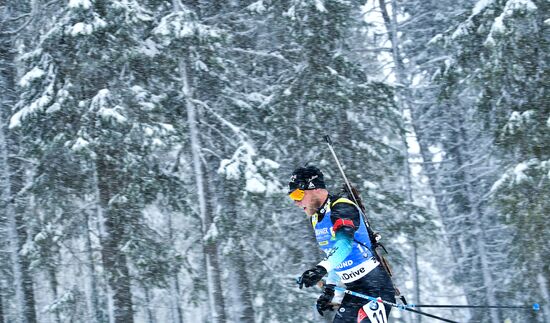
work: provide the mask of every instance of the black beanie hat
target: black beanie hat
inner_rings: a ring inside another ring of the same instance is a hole
[[[323,173],[317,168],[313,166],[308,166],[304,167],[300,167],[294,170],[291,177],[289,184],[289,193],[297,189],[310,190],[320,188],[326,188],[324,181]]]

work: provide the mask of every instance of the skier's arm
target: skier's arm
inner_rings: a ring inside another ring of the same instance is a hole
[[[332,271],[328,272],[328,273],[325,284],[330,285],[328,284],[336,285],[340,282],[340,278],[333,269]]]
[[[318,265],[323,267],[329,272],[333,270],[337,266],[351,253],[353,237],[351,237],[343,232],[339,231],[336,234],[336,242],[334,246],[329,253]]]
[[[318,264],[324,268],[329,272],[345,260],[350,253],[351,253],[353,240],[355,232],[359,226],[360,220],[360,215],[356,207],[353,205],[345,203],[338,203],[331,211],[331,219],[335,233],[336,242],[330,253],[329,253],[325,259]]]

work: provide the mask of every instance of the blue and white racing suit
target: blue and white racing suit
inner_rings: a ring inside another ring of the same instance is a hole
[[[326,256],[318,265],[324,267],[328,273],[327,284],[336,284],[340,282],[344,283],[347,289],[375,297],[379,297],[390,302],[395,302],[395,291],[390,278],[372,252],[372,245],[366,225],[362,219],[361,210],[349,199],[329,196],[321,208],[311,217],[311,221],[319,247],[325,252]],[[369,301],[346,294],[333,322],[357,322],[357,314],[359,309]],[[391,308],[386,307],[387,316]],[[362,323],[371,321],[364,319]],[[347,225],[341,226],[342,222]]]

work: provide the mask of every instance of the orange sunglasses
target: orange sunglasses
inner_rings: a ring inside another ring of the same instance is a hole
[[[296,189],[290,193],[289,196],[292,200],[296,201],[300,201],[304,198],[305,192],[304,190],[300,189]]]

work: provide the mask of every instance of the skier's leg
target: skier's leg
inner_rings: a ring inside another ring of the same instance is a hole
[[[392,303],[396,303],[395,292],[396,291],[392,288],[393,289],[386,289],[381,291],[380,293],[380,297],[384,300]],[[390,312],[392,308],[392,306],[385,306],[386,317],[389,319]]]
[[[349,295],[345,295],[342,301],[340,307],[336,311],[333,323],[353,323],[357,322],[358,313],[362,306],[369,301],[364,301],[355,297]],[[368,319],[366,321],[362,321],[362,323],[371,323]]]
[[[374,297],[379,297],[386,301],[395,303],[395,292],[390,278],[386,272],[381,267],[377,267],[368,274],[357,281],[346,285],[346,288],[360,293]],[[370,301],[369,300],[353,296],[346,294],[343,299],[340,307],[336,313],[333,323],[345,323],[352,322],[369,323],[372,321],[361,316],[362,321],[358,321],[358,316],[361,308]],[[386,313],[386,317],[389,318],[389,314],[391,310],[391,306],[384,306],[384,310]]]

